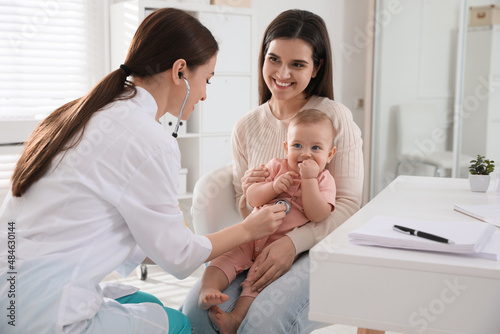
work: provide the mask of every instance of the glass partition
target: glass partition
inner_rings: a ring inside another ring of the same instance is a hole
[[[467,177],[467,166],[470,158],[478,154],[486,154],[500,161],[500,62],[494,60],[494,52],[500,52],[500,43],[496,42],[500,25],[469,27],[470,7],[496,5],[499,9],[500,1],[468,0],[442,0],[438,1],[424,0],[377,0],[375,34],[372,147],[370,198],[375,195],[399,175],[403,174],[452,177]],[[495,58],[500,59],[500,53]]]

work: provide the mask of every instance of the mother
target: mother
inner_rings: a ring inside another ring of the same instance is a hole
[[[336,208],[325,221],[307,224],[290,232],[287,236],[276,241],[264,250],[248,273],[254,282],[255,289],[262,291],[255,300],[240,327],[238,333],[308,333],[323,325],[308,320],[309,302],[309,263],[308,250],[351,216],[360,208],[362,193],[363,171],[362,141],[359,129],[353,121],[351,112],[343,105],[333,100],[332,56],[328,33],[324,22],[318,15],[302,10],[288,10],[276,17],[266,29],[259,56],[259,93],[261,105],[241,118],[234,127],[232,139],[234,171],[234,185],[237,195],[237,205],[244,218],[252,211],[243,194],[250,184],[264,180],[267,172],[263,165],[274,157],[285,158],[285,152],[282,144],[286,139],[287,128],[291,118],[302,110],[314,108],[325,112],[332,120],[335,130],[334,144],[338,152],[327,167],[335,179],[337,187]],[[199,284],[191,290],[182,311],[189,316],[196,333],[213,333],[214,329],[205,311],[197,308]],[[241,289],[240,284],[246,278],[243,272],[224,292],[231,298],[219,307],[228,313],[233,308]]]

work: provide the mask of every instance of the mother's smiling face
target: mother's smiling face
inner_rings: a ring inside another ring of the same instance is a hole
[[[313,47],[307,42],[299,38],[287,39],[278,38],[270,42],[263,64],[262,73],[265,82],[272,94],[272,97],[281,101],[287,101],[296,98],[305,98],[305,90],[311,79],[316,76],[318,69],[314,67],[313,56]]]

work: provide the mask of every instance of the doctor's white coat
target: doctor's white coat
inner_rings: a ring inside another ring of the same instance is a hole
[[[2,316],[0,323],[0,333],[168,333],[168,318],[162,307],[154,304],[121,305],[105,294],[98,283],[108,274],[119,267],[131,269],[143,260],[140,249],[163,269],[179,278],[187,277],[206,260],[211,251],[211,243],[206,237],[194,235],[185,225],[177,200],[178,176],[180,168],[180,154],[177,143],[154,118],[158,109],[153,98],[145,89],[137,88],[138,92],[134,98],[113,103],[94,115],[86,127],[83,138],[77,146],[61,154],[53,161],[49,171],[20,198],[7,197],[0,211],[1,232],[0,269],[1,276],[0,289]],[[7,238],[14,239],[15,261],[11,261],[12,267],[8,267]],[[6,315],[12,314],[14,304],[14,328]],[[15,233],[9,233],[8,226],[14,227]],[[9,291],[14,291],[14,298],[9,298]]]

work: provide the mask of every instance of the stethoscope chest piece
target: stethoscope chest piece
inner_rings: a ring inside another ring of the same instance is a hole
[[[274,204],[274,205],[281,204],[285,205],[286,206],[286,210],[285,213],[288,214],[291,208],[291,206],[290,202],[286,199],[278,199]]]

